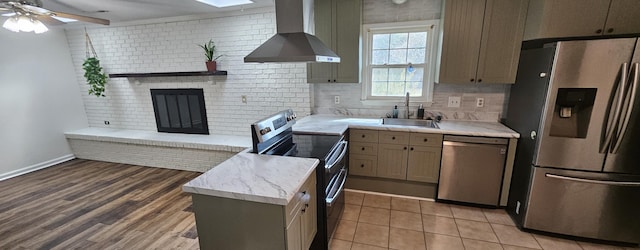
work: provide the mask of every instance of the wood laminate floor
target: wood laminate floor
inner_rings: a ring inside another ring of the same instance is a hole
[[[182,185],[201,173],[76,159],[52,167],[0,182],[0,249],[199,249],[190,195],[181,191]]]

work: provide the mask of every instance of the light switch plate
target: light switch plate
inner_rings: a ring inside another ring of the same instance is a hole
[[[245,103],[246,105],[247,101],[247,96],[246,95],[242,95],[241,98],[242,103]]]
[[[448,107],[460,107],[461,97],[457,96],[450,96],[448,100]]]

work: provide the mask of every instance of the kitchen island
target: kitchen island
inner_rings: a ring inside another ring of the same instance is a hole
[[[201,249],[303,249],[309,240],[307,235],[315,235],[315,193],[316,181],[314,172],[320,160],[314,159],[254,154],[246,151],[241,152],[187,183],[182,187],[184,191],[192,194],[193,206]]]

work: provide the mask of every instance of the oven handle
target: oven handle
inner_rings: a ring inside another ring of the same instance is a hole
[[[340,178],[340,175],[344,175],[338,189],[334,194],[332,197],[328,197],[326,198],[326,202],[327,206],[331,207],[333,204],[336,198],[337,197],[342,193],[347,177],[347,170],[348,169],[345,168],[341,169],[340,173],[337,178]],[[337,185],[337,180],[331,190],[332,191],[334,191],[335,186]],[[330,192],[326,194],[330,194],[333,192]]]
[[[339,142],[340,145],[342,145],[342,149],[338,157],[333,160],[332,162],[325,164],[325,171],[326,173],[330,172],[330,168],[331,170],[335,165],[336,164],[342,160],[346,154],[348,150],[348,142],[343,140],[344,141]],[[329,158],[330,161],[333,156],[338,152],[332,152],[330,157]]]

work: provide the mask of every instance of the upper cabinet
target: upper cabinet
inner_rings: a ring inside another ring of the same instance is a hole
[[[439,53],[440,63],[437,70],[438,74],[436,79],[437,83],[514,83],[515,79],[521,46],[527,8],[528,0],[444,0],[442,43]]]
[[[529,40],[545,38],[576,37],[628,34],[640,33],[640,2],[637,0],[536,0],[530,2],[527,17],[524,40]]]
[[[309,63],[307,67],[307,81],[310,83],[360,83],[360,60],[361,56],[360,49],[361,5],[361,0],[323,0],[321,1],[314,1],[315,35],[334,51],[341,59],[341,63]]]

